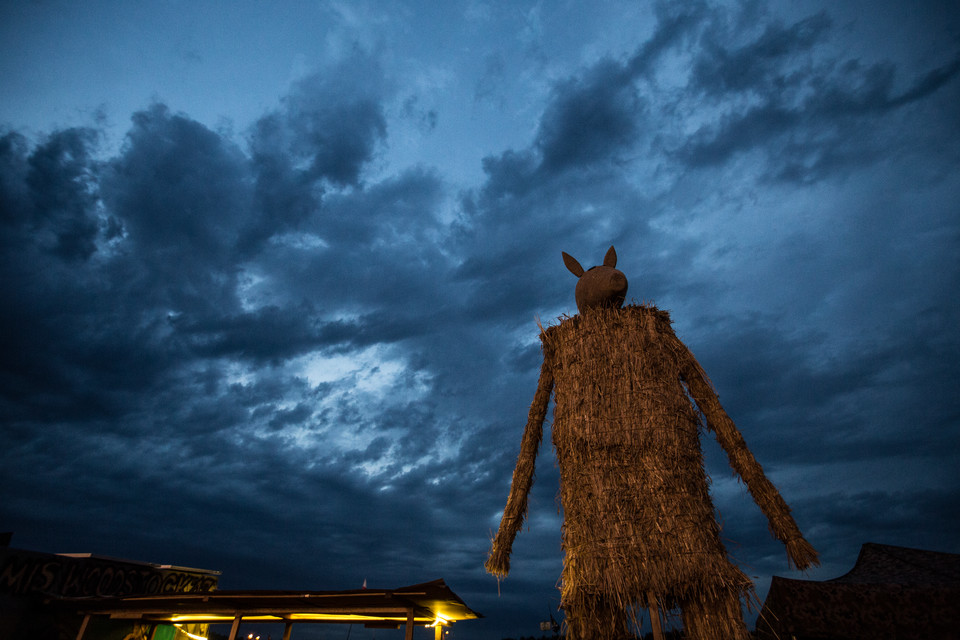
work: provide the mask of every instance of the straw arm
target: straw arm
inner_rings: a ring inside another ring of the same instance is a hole
[[[748,448],[740,432],[722,407],[716,394],[705,374],[688,350],[687,362],[683,368],[682,376],[692,397],[706,420],[707,427],[714,431],[718,441],[726,453],[731,466],[744,482],[753,499],[767,517],[772,535],[785,544],[789,563],[802,570],[819,563],[817,552],[803,537],[791,513],[790,508],[771,481],[765,475],[762,468]]]
[[[529,411],[528,418],[522,439],[519,457],[513,474],[510,491],[497,534],[493,540],[491,550],[485,565],[486,570],[499,578],[506,577],[509,571],[509,563],[513,541],[522,524],[527,512],[529,491],[533,483],[536,457],[542,440],[543,426],[554,381],[550,359],[545,357],[541,370],[537,390]]]

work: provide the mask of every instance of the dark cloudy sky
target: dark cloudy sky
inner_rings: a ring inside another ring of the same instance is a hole
[[[960,552],[960,301],[960,14],[954,1],[625,2],[393,1],[78,3],[50,0],[2,3],[0,24],[0,530],[14,531],[13,546],[55,552],[83,552],[223,570],[222,588],[328,589],[404,585],[441,577],[486,619],[456,627],[458,638],[531,635],[557,604],[561,561],[556,468],[548,437],[540,455],[528,526],[516,540],[512,575],[499,587],[481,568],[505,500],[540,362],[537,324],[574,312],[574,279],[560,260],[563,249],[590,266],[615,244],[635,302],[656,302],[710,375],[723,403],[824,560],[813,579],[836,577],[850,568],[863,541]],[[798,577],[713,439],[704,435],[708,469],[731,555],[756,579],[761,600],[773,574]]]

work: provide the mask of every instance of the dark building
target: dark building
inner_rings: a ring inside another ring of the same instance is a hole
[[[757,636],[762,640],[778,638],[782,640],[874,640],[878,638],[924,640],[960,640],[960,555],[872,543],[862,545],[855,567],[847,574],[828,581],[794,580],[775,576],[757,623]]]
[[[115,559],[88,554],[54,554],[15,549],[3,545],[0,549],[0,638],[29,638],[33,640],[53,640],[78,638],[82,629],[84,640],[135,640],[152,637],[156,640],[172,636],[177,628],[170,625],[156,633],[155,624],[107,617],[87,617],[75,604],[85,601],[100,601],[139,596],[153,596],[209,592],[216,589],[220,572],[207,570]],[[206,625],[185,625],[180,630],[197,635],[206,635]]]

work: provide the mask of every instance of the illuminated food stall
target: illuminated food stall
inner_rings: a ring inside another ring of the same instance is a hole
[[[342,591],[217,591],[219,571],[128,561],[87,554],[51,554],[0,547],[0,638],[29,637],[35,640],[70,638],[77,640],[187,640],[207,640],[209,623],[230,624],[229,640],[236,640],[241,622],[265,622],[285,624],[284,640],[289,640],[294,624],[311,623],[361,624],[376,628],[405,628],[405,639],[410,640],[416,627],[432,627],[436,639],[454,622],[479,618],[441,579],[394,589],[362,589]]]

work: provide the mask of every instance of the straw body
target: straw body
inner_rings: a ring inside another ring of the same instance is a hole
[[[671,605],[693,598],[716,597],[716,590],[746,591],[751,581],[726,557],[710,496],[700,448],[698,415],[685,392],[680,373],[684,354],[675,351],[677,345],[663,336],[671,333],[668,314],[653,309],[631,308],[583,314],[545,331],[542,337],[545,350],[552,353],[556,388],[553,438],[561,473],[561,500],[564,512],[563,544],[565,555],[561,600],[567,604],[582,594],[597,593],[611,597],[624,609],[651,591]]]
[[[651,306],[629,306],[622,309],[592,309],[541,332],[544,361],[537,393],[530,412],[508,502],[486,569],[503,577],[508,572],[510,547],[522,523],[544,420],[552,383],[556,403],[552,433],[560,469],[560,495],[564,513],[562,544],[565,553],[560,598],[567,615],[568,633],[571,638],[614,637],[623,633],[630,615],[653,598],[666,608],[681,608],[689,638],[747,637],[738,602],[752,591],[751,581],[727,557],[710,499],[699,439],[701,426],[715,431],[732,464],[769,520],[772,533],[786,543],[790,559],[801,569],[816,561],[816,552],[803,540],[785,502],[766,477],[722,407],[699,364],[671,330],[669,314]]]

